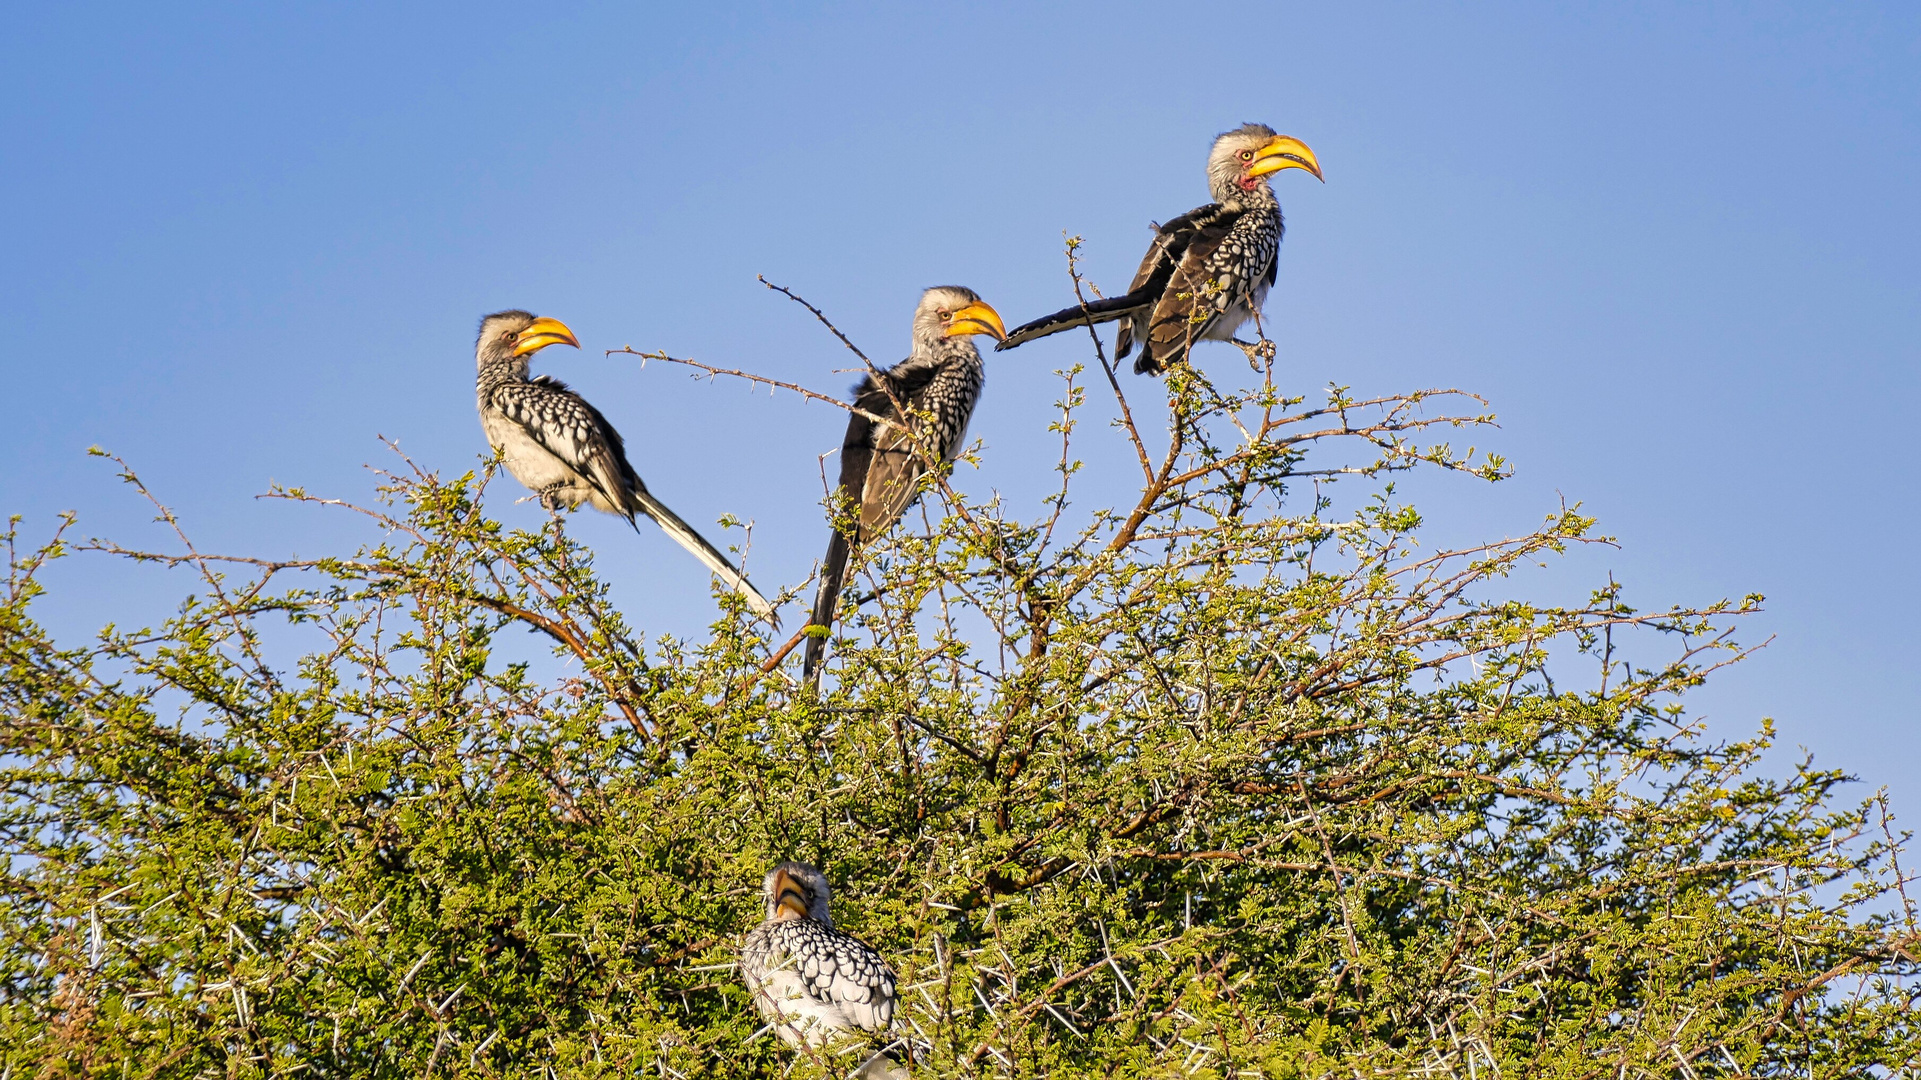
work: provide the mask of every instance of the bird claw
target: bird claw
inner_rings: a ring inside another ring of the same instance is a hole
[[[1276,346],[1271,340],[1263,339],[1257,342],[1247,342],[1234,337],[1231,342],[1243,350],[1250,364],[1257,372],[1261,370],[1264,362],[1272,362],[1277,354]]]

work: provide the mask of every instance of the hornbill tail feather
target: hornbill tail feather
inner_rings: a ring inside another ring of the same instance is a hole
[[[645,490],[633,490],[632,494],[640,510],[655,521],[667,534],[718,576],[731,588],[740,593],[755,612],[777,624],[774,606],[762,596],[722,553],[677,515]]]
[[[818,679],[820,667],[826,650],[827,638],[831,633],[850,555],[850,545],[847,535],[835,529],[830,540],[830,545],[821,567],[819,584],[809,626],[827,627],[830,633],[821,637],[809,637],[805,644],[802,681],[809,684]]]
[[[1098,300],[1082,305],[1076,305],[1021,325],[1010,332],[1005,340],[996,345],[996,351],[1008,349],[1033,340],[1077,327],[1100,324],[1123,318],[1152,303],[1157,297],[1147,289],[1124,295]]]

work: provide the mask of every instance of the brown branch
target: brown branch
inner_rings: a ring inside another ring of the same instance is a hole
[[[591,674],[636,730],[646,732],[650,737],[654,734],[616,686],[599,670],[602,665],[596,663],[587,644],[566,624],[521,607],[507,600],[456,588],[455,595],[477,605],[526,623],[540,630],[565,646],[582,662],[583,668]],[[639,689],[630,685],[629,690]]]
[[[1086,324],[1098,361],[1109,383],[1121,412],[1122,423],[1136,452],[1145,479],[1151,484],[1153,479],[1151,460],[1140,436],[1129,405],[1118,380],[1115,367],[1108,360],[1099,334],[1090,317]],[[1087,302],[1082,291],[1083,280],[1077,266],[1077,243],[1070,240],[1067,247],[1068,267],[1073,288],[1084,315],[1087,314]]]
[[[805,388],[796,384],[766,377],[739,370],[721,368],[690,359],[675,357],[659,351],[649,353],[635,350],[628,345],[621,348],[605,350],[605,355],[623,354],[636,356],[646,360],[661,360],[695,368],[714,376],[728,376],[797,393],[811,400],[827,403],[887,427],[902,430],[902,426],[886,417],[861,409],[849,402]]]
[[[822,311],[801,297],[785,287],[768,282],[763,276],[757,274],[757,279],[767,288],[781,293],[808,310],[871,370],[874,366],[871,360],[860,350],[826,317]]]

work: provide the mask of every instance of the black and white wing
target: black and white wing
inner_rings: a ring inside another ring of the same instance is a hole
[[[892,1021],[896,1005],[896,975],[879,953],[854,937],[811,920],[802,920],[797,950],[798,969],[810,993],[817,1001],[837,1005],[850,1022],[865,1032],[884,1031]]]
[[[892,1022],[897,1002],[896,974],[879,953],[861,941],[814,919],[800,919],[766,924],[749,934],[743,949],[743,970],[762,1005],[774,1007],[790,1019],[822,1028],[821,1034],[836,1030],[885,1031]],[[775,987],[786,986],[799,996],[788,1000]]]
[[[1240,211],[1230,210],[1217,203],[1210,203],[1155,227],[1155,240],[1144,257],[1128,293],[1143,297],[1143,307],[1151,311],[1165,299],[1170,284],[1197,247],[1210,251],[1242,215]],[[1134,347],[1134,325],[1123,322],[1116,339],[1116,359],[1126,359]]]
[[[913,420],[901,422],[894,403],[898,402],[912,412],[924,407],[921,399],[937,373],[932,366],[900,367],[884,373],[885,387],[870,376],[859,389],[855,405],[861,410],[896,421],[896,425],[882,425],[857,414],[853,416],[843,448],[843,489],[858,500],[861,543],[865,543],[894,525],[918,495],[918,482],[945,448],[925,444],[906,428]]]
[[[523,382],[508,382],[493,390],[491,401],[500,414],[521,428],[528,437],[576,473],[604,502],[601,508],[622,515],[633,525],[636,514],[644,514],[731,588],[741,593],[756,612],[772,620],[776,610],[717,547],[651,494],[628,461],[620,434],[593,405],[556,378],[542,376]]]
[[[631,493],[645,489],[627,459],[621,435],[595,407],[556,378],[543,376],[524,382],[508,382],[494,389],[490,400],[500,414],[520,427],[528,437],[574,471],[600,494],[614,511],[630,517],[641,508]]]
[[[1273,247],[1268,246],[1265,269],[1259,262],[1261,244],[1248,240],[1249,230],[1235,228],[1245,216],[1243,212],[1224,210],[1184,225],[1184,242],[1169,247],[1169,258],[1156,268],[1157,298],[1147,318],[1142,353],[1135,365],[1136,373],[1156,373],[1184,355],[1192,342],[1206,336],[1220,316],[1251,293],[1254,276],[1266,272],[1271,283]],[[1133,345],[1132,327],[1124,326],[1117,341],[1117,358],[1126,357]]]

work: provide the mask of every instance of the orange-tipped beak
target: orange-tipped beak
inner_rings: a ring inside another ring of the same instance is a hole
[[[518,357],[536,352],[550,345],[564,344],[579,348],[579,342],[571,330],[557,319],[542,317],[534,320],[520,335],[512,355]]]
[[[1308,171],[1324,182],[1322,171],[1312,150],[1299,140],[1289,136],[1276,136],[1260,148],[1247,171],[1250,176],[1263,176],[1287,169],[1296,168]]]
[[[991,336],[998,342],[1006,340],[1007,334],[1002,319],[992,307],[984,302],[978,302],[955,311],[943,335],[949,337],[983,334]]]

